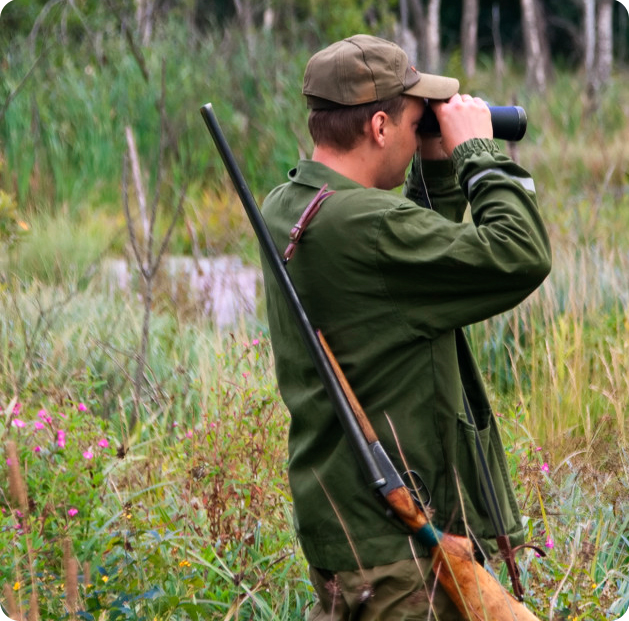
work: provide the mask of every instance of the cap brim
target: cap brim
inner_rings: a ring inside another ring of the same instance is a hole
[[[432,99],[448,99],[458,92],[459,88],[459,81],[455,78],[446,77],[423,73],[420,73],[420,80],[401,94]]]

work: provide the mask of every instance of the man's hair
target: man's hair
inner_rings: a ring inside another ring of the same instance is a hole
[[[364,134],[365,124],[379,111],[385,112],[397,123],[405,107],[407,100],[406,96],[400,95],[391,99],[359,105],[327,109],[311,110],[308,121],[308,128],[315,144],[332,147],[342,151],[348,151],[353,148]]]

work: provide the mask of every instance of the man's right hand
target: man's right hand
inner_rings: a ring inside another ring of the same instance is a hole
[[[457,93],[446,102],[431,101],[431,105],[439,122],[442,139],[442,148],[449,157],[456,147],[466,141],[473,138],[493,138],[493,130],[490,110],[482,99],[466,94],[461,95]]]

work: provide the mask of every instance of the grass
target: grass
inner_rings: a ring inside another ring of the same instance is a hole
[[[268,342],[261,334],[246,343],[232,339],[222,343],[199,328],[194,335],[201,377],[179,358],[169,358],[169,370],[153,367],[153,403],[147,398],[145,421],[133,431],[128,429],[122,389],[116,411],[101,418],[103,395],[110,389],[90,368],[90,356],[72,378],[66,377],[44,395],[45,384],[35,398],[34,376],[21,394],[33,404],[9,401],[0,424],[1,444],[15,443],[29,501],[15,505],[9,488],[2,488],[1,583],[14,586],[16,598],[26,607],[33,585],[37,585],[40,618],[55,618],[68,609],[67,574],[60,548],[69,539],[79,567],[90,566],[78,574],[76,609],[84,610],[84,618],[183,618],[210,618],[233,607],[245,612],[255,603],[266,619],[276,618],[278,602],[291,611],[305,594],[287,586],[303,580],[303,562],[295,553],[294,537],[287,527],[289,495],[284,477],[286,416],[279,403],[272,380]],[[84,333],[80,328],[73,334],[52,329],[46,335],[79,343]],[[162,372],[173,374],[176,385],[188,389],[171,394]],[[179,334],[176,339],[181,346],[188,336]],[[157,334],[167,324],[155,323]]]

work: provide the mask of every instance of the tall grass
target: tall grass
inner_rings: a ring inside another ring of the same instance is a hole
[[[176,186],[186,179],[205,183],[223,175],[220,160],[203,130],[199,107],[212,100],[255,192],[268,190],[294,161],[297,151],[294,134],[304,137],[305,110],[300,103],[299,85],[308,50],[288,50],[278,44],[271,33],[259,33],[254,51],[243,38],[208,33],[203,35],[188,30],[174,21],[158,32],[152,45],[142,50],[150,78],[147,83],[124,38],[114,30],[102,33],[104,50],[98,55],[88,40],[71,55],[54,48],[37,64],[30,80],[9,107],[0,132],[0,139],[7,163],[3,184],[14,191],[21,205],[56,211],[64,204],[74,214],[87,204],[117,205],[125,125],[133,127],[141,155],[148,160],[159,151],[159,118],[156,106],[160,92],[161,64],[165,64],[166,100],[170,134],[168,170],[171,183]],[[14,41],[3,72],[8,88],[16,86],[35,60],[26,41]],[[261,167],[255,162],[266,161],[270,166]],[[274,169],[278,176],[268,175]]]
[[[10,440],[18,444],[20,465],[25,473],[28,501],[13,505],[11,490],[2,483],[1,582],[14,586],[24,612],[29,609],[29,595],[37,585],[39,617],[57,619],[64,606],[62,582],[67,581],[58,542],[70,539],[79,567],[88,562],[92,569],[78,581],[79,607],[88,618],[221,618],[234,610],[237,618],[254,609],[259,618],[298,618],[307,590],[289,587],[303,581],[303,561],[296,553],[286,508],[290,499],[284,474],[287,419],[276,392],[265,333],[238,330],[222,339],[206,321],[179,324],[168,314],[155,317],[143,422],[130,430],[131,394],[128,377],[139,328],[133,303],[116,296],[102,296],[89,286],[59,300],[48,286],[33,287],[23,292],[2,292],[3,312],[2,324],[0,445]],[[36,335],[34,329],[42,315],[45,319]]]

